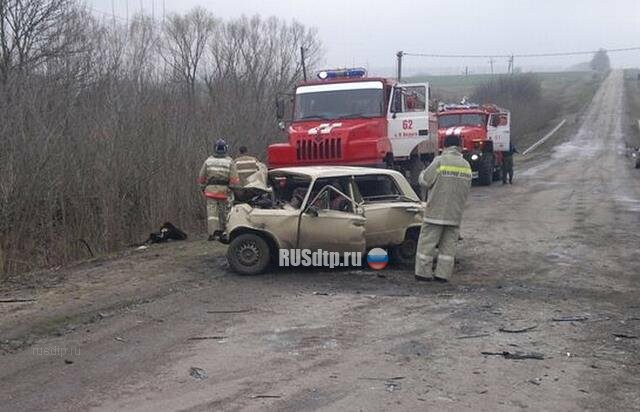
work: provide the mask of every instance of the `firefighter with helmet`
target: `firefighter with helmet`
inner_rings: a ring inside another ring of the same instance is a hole
[[[415,280],[424,281],[434,280],[442,282],[447,282],[453,271],[454,265],[456,244],[459,238],[459,228],[461,223],[464,207],[471,187],[472,173],[470,165],[463,157],[460,151],[460,138],[456,135],[445,136],[443,152],[420,174],[419,179],[421,186],[428,190],[428,197],[421,230],[418,242],[415,266]],[[432,266],[436,251],[438,247],[436,272],[433,274]]]
[[[218,139],[214,145],[214,154],[206,159],[199,172],[198,181],[201,190],[206,198],[207,206],[207,216],[209,240],[219,239],[224,233],[230,194],[229,185],[238,183],[238,179],[233,166],[233,161],[231,157],[227,156],[228,147],[224,139]]]

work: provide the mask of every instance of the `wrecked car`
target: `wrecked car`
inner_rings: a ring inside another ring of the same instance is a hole
[[[236,202],[229,211],[225,233],[221,241],[228,244],[227,259],[232,270],[242,274],[257,274],[265,271],[269,264],[277,261],[278,251],[282,249],[305,249],[335,252],[364,251],[377,247],[389,249],[393,261],[404,265],[413,264],[424,207],[404,176],[397,171],[384,169],[338,166],[309,166],[274,169],[265,174],[267,182],[256,180],[245,187],[234,190]]]

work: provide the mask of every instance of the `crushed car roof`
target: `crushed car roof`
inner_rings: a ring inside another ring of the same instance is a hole
[[[270,173],[278,172],[296,174],[306,175],[313,178],[326,177],[334,177],[352,175],[356,176],[360,175],[381,174],[399,176],[397,175],[403,176],[397,171],[388,169],[367,167],[347,166],[300,166],[296,167],[290,167],[274,169],[270,170]]]

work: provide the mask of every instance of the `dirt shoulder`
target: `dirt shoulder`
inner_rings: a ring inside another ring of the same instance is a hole
[[[25,302],[0,303],[0,353],[28,347],[42,336],[67,334],[86,324],[94,322],[121,312],[130,306],[150,301],[173,292],[187,284],[212,277],[211,268],[218,267],[223,256],[223,245],[198,239],[193,241],[171,243],[127,250],[120,253],[67,266],[54,268],[10,278],[0,286],[0,300],[17,299]]]

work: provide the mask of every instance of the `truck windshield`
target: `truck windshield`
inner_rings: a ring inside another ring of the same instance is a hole
[[[299,88],[296,94],[294,120],[334,119],[342,119],[366,117],[378,117],[384,115],[384,98],[381,83],[377,83],[381,87],[371,88],[360,88],[335,90],[329,87],[325,90],[318,88],[311,92],[302,91],[305,87],[318,87],[316,86],[303,86]]]
[[[484,127],[486,124],[486,115],[480,114],[450,114],[446,115],[438,115],[438,128],[446,128],[458,126],[465,126]]]

